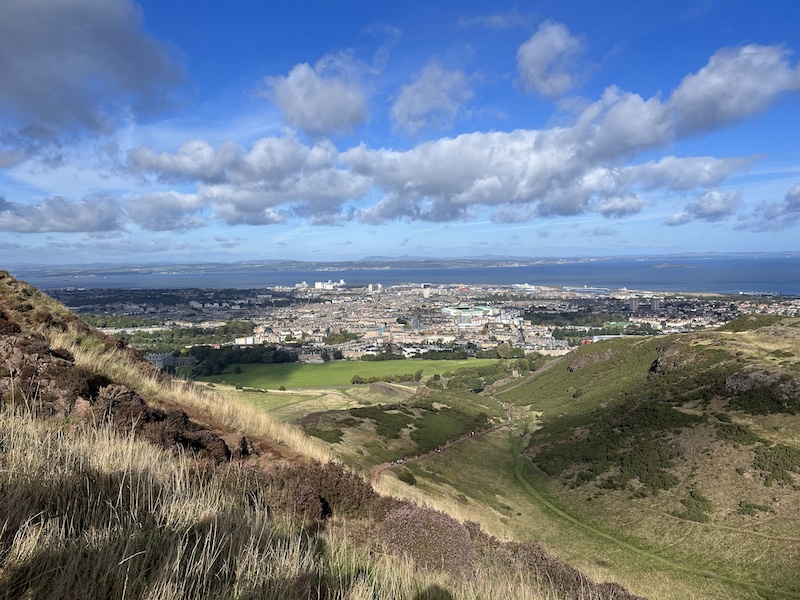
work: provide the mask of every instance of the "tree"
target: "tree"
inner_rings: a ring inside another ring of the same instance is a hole
[[[234,373],[238,375],[242,373],[242,370],[240,366],[238,364],[234,369]]]

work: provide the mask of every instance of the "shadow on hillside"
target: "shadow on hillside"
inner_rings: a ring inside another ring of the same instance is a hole
[[[435,584],[433,584],[426,589],[415,596],[413,600],[454,600],[454,596],[445,589]]]
[[[144,597],[154,589],[178,589],[177,597],[229,597],[236,585],[253,588],[237,597],[247,600],[274,598],[337,598],[350,585],[350,581],[310,568],[284,575],[280,567],[269,567],[270,562],[283,563],[285,569],[305,562],[317,565],[324,563],[331,551],[319,535],[320,529],[314,524],[289,533],[255,530],[241,511],[233,510],[194,522],[190,528],[159,527],[147,518],[143,523],[128,517],[134,514],[124,507],[119,513],[106,511],[85,522],[79,522],[71,537],[62,535],[67,526],[57,525],[53,537],[26,552],[26,556],[4,563],[0,572],[0,596],[5,600],[23,600],[29,598],[105,598]],[[239,564],[254,555],[258,557],[252,580],[239,569]],[[45,529],[59,519],[39,514],[28,520]],[[103,538],[73,534],[92,530],[105,532]]]

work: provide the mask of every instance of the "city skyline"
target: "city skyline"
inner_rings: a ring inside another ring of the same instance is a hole
[[[197,3],[117,0],[10,0],[0,24],[0,249],[6,264],[67,264],[280,259],[347,261],[372,256],[446,257],[503,256],[526,257],[619,256],[689,253],[796,251],[800,216],[800,161],[796,125],[800,120],[800,41],[796,32],[800,6],[778,2],[756,8],[745,2],[678,2],[664,8],[627,2],[543,2],[535,4],[464,2],[451,5],[309,2],[275,7],[248,2],[227,11]]]

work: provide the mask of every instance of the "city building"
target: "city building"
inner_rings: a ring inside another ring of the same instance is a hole
[[[175,357],[171,354],[149,353],[151,354],[146,354],[145,358],[155,367],[160,370],[162,370],[167,367],[175,365]]]

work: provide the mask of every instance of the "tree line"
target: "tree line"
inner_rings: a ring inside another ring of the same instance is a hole
[[[194,373],[201,376],[218,375],[230,364],[271,364],[297,362],[298,358],[297,353],[271,346],[235,347],[214,348],[210,346],[197,346],[189,349],[189,354],[198,359],[198,364],[195,368]]]

